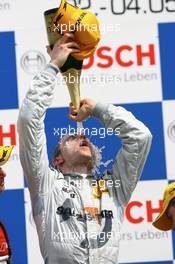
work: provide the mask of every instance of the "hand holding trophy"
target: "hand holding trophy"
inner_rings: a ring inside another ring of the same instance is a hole
[[[91,13],[72,5],[68,3],[64,0],[61,0],[61,3],[58,9],[57,8],[48,10],[44,12],[47,30],[48,39],[51,50],[52,49],[57,40],[67,33],[73,33],[75,42],[79,45],[80,52],[76,53],[72,53],[68,58],[66,62],[60,70],[66,82],[69,92],[72,103],[75,109],[79,110],[80,106],[80,80],[83,62],[84,59],[90,57],[95,51],[100,40],[100,36],[99,23],[95,15]],[[77,125],[81,128],[81,123]]]

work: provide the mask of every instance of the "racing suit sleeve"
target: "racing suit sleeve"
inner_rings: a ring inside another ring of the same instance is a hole
[[[140,121],[135,118],[132,113],[120,106],[108,105],[97,103],[93,110],[93,116],[97,118],[108,128],[112,128],[115,134],[116,130],[118,135],[121,140],[122,146],[118,152],[115,158],[113,165],[112,172],[113,190],[113,194],[118,202],[122,207],[126,206],[129,200],[141,174],[151,146],[152,136],[148,128]],[[119,183],[116,188],[115,185],[116,180]]]
[[[58,73],[58,69],[52,65],[48,65],[45,69],[34,77],[31,83],[30,89],[28,91],[20,109],[19,114],[17,125],[19,137],[19,146],[20,158],[23,169],[24,175],[27,180],[30,193],[33,198],[38,194],[42,194],[45,192],[47,193],[54,179],[54,173],[49,174],[49,164],[47,152],[46,139],[45,133],[44,120],[47,108],[50,106],[53,98],[54,89],[56,85],[56,74]]]

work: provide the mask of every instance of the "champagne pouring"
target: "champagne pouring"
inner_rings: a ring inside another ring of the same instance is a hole
[[[79,61],[74,58],[75,57],[69,56],[67,61],[64,65],[64,66],[60,68],[60,70],[64,79],[65,79],[68,89],[70,95],[71,101],[76,110],[79,110],[80,106],[80,99],[81,101],[80,94],[80,80],[82,69],[82,67],[83,61]],[[83,123],[81,122],[77,122],[77,129],[78,133],[81,133],[81,130],[83,130]]]

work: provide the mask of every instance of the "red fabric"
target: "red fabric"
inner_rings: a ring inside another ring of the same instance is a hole
[[[0,256],[11,256],[11,250],[10,248],[8,236],[6,231],[5,228],[1,222],[0,223]]]

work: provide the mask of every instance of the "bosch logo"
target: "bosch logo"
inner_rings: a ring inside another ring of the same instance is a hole
[[[170,123],[168,127],[168,131],[167,131],[169,139],[174,143],[175,143],[175,121],[174,121]]]
[[[35,74],[40,71],[44,68],[46,64],[46,60],[44,56],[41,52],[34,50],[29,51],[25,52],[21,58],[21,66],[24,71],[29,74]]]
[[[154,65],[156,64],[155,57],[155,46],[154,44],[150,44],[146,47],[139,44],[139,45],[134,46],[128,45],[124,45],[117,47],[114,51],[111,47],[107,46],[103,46],[98,48],[96,52],[95,57],[94,55],[87,59],[84,64],[83,67],[84,70],[90,69],[91,67],[95,66],[99,68],[103,68],[105,69],[109,68],[113,66],[126,67],[138,66],[140,67],[146,65]]]

